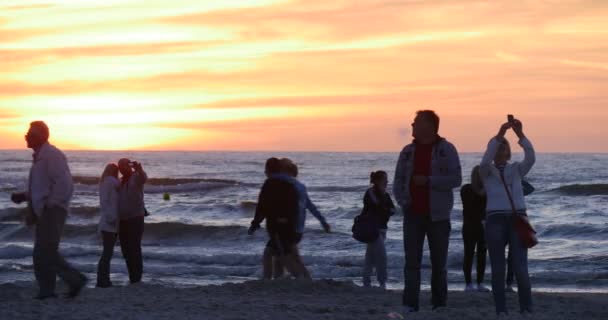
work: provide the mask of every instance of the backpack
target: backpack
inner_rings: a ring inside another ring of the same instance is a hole
[[[352,228],[352,235],[354,239],[363,243],[371,243],[375,241],[380,235],[379,230],[379,225],[376,217],[370,214],[366,214],[362,213],[354,218],[354,222]]]

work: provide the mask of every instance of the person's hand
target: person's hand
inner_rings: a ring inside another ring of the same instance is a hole
[[[416,175],[412,178],[415,186],[422,187],[426,186],[428,183],[428,177],[420,175]]]
[[[141,163],[137,161],[133,161],[133,167],[135,171],[139,172],[143,171],[143,168]]]
[[[249,236],[250,235],[253,235],[258,228],[259,230],[259,225],[254,224],[252,223],[247,232]]]
[[[28,200],[28,198],[27,193],[23,192],[17,192],[11,194],[11,201],[15,203],[16,204],[20,204]]]
[[[331,228],[329,224],[325,222],[326,223],[322,223],[323,230],[327,233],[331,233]]]
[[[520,139],[524,137],[523,129],[523,125],[521,121],[517,119],[514,119],[512,123],[512,126],[513,130]]]
[[[512,124],[511,122],[507,122],[502,125],[501,126],[497,135],[497,137],[502,138],[504,137],[507,131],[511,128],[512,128]]]

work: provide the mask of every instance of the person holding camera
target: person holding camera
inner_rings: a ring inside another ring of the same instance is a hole
[[[497,135],[490,140],[487,149],[480,165],[480,173],[487,196],[485,233],[492,271],[492,290],[498,315],[507,314],[507,310],[505,298],[505,246],[510,244],[511,259],[510,263],[517,281],[520,307],[521,313],[532,313],[532,304],[531,285],[528,272],[528,250],[520,238],[514,226],[516,215],[526,216],[526,209],[522,179],[529,173],[535,162],[535,152],[531,142],[527,138],[523,131],[523,126],[521,121],[509,116],[508,121],[501,126]],[[511,128],[519,139],[519,143],[524,151],[524,161],[510,163],[511,151],[510,145],[504,134]]]
[[[35,298],[41,300],[56,297],[55,291],[57,275],[68,284],[69,290],[65,297],[73,298],[78,295],[87,282],[87,278],[68,263],[58,251],[62,231],[66,220],[73,191],[73,183],[71,173],[64,153],[48,142],[49,136],[49,128],[43,121],[36,121],[31,123],[25,138],[27,142],[27,147],[34,150],[32,166],[30,172],[27,192],[12,193],[11,199],[14,203],[19,204],[27,201],[29,209],[25,222],[29,226],[35,225],[35,238],[33,254],[34,273],[39,286],[39,292]]]
[[[131,160],[124,158],[118,161],[118,167],[122,177],[119,192],[119,202],[118,209],[120,221],[119,224],[119,236],[122,253],[126,263],[131,284],[141,282],[143,271],[143,259],[141,245],[142,238],[144,230],[144,218],[147,214],[144,202],[144,185],[148,178],[140,162],[129,161]]]

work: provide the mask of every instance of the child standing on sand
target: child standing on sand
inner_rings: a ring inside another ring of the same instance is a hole
[[[379,228],[379,237],[374,241],[367,244],[363,274],[363,283],[365,287],[371,287],[371,275],[374,268],[376,269],[376,276],[381,288],[386,289],[387,273],[387,260],[385,242],[388,227],[387,225],[390,218],[395,213],[395,207],[391,198],[386,190],[388,183],[387,175],[385,171],[378,171],[370,173],[370,181],[372,185],[366,192],[364,196],[364,206],[362,215],[373,215],[376,219],[377,224]]]

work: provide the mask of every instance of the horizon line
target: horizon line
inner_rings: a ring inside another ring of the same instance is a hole
[[[62,151],[69,152],[75,151],[78,152],[85,152],[89,151],[98,152],[173,152],[196,153],[206,152],[211,153],[277,153],[281,152],[288,153],[399,153],[401,149],[397,150],[379,151],[346,151],[316,150],[312,151],[300,150],[239,150],[235,149],[215,150],[176,150],[170,149],[164,150],[154,149],[156,150],[133,149],[116,150],[96,149],[61,149]],[[536,151],[537,154],[604,154],[608,154],[608,151]],[[0,151],[24,151],[29,150],[29,148],[21,149],[0,148]],[[480,153],[482,154],[486,151],[459,151],[458,154],[465,154]],[[517,151],[516,154],[523,153],[522,151]]]

